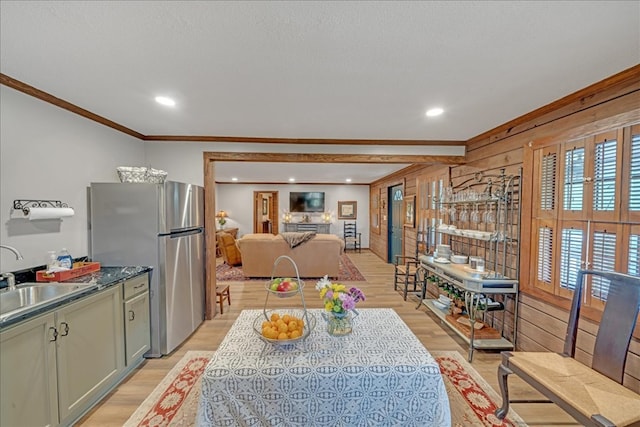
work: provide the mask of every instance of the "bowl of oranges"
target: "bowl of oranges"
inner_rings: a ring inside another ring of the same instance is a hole
[[[262,340],[272,344],[281,345],[294,343],[307,337],[315,325],[315,320],[313,316],[299,309],[281,309],[277,310],[266,310],[255,319],[253,327],[255,331]]]

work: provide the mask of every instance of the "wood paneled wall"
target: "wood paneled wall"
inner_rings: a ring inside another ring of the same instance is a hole
[[[570,139],[591,134],[616,125],[638,123],[640,119],[640,65],[627,70],[472,139],[467,142],[466,164],[450,167],[451,179],[454,184],[472,176],[477,172],[497,173],[503,167],[508,174],[517,172],[523,166],[521,248],[520,271],[521,289],[518,320],[517,349],[530,351],[543,350],[561,351],[568,315],[566,309],[544,302],[526,290],[529,273],[529,248],[527,242],[530,235],[531,197],[532,192],[531,171],[527,159],[529,144],[535,141]],[[372,189],[379,188],[385,199],[388,187],[404,181],[406,195],[416,194],[416,176],[433,173],[435,166],[414,166],[372,183]],[[630,349],[624,383],[628,387],[640,393],[640,341],[634,338]],[[586,363],[590,362],[596,326],[593,322],[583,321],[579,324],[581,330],[578,342],[578,358]],[[371,250],[384,260],[387,256],[387,221],[383,215],[381,233],[371,235]],[[404,250],[407,255],[415,250],[415,229],[405,228]]]

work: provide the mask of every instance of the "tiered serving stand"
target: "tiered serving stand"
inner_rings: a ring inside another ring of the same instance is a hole
[[[255,319],[253,326],[255,331],[259,338],[265,342],[265,347],[262,354],[270,345],[281,347],[295,345],[306,340],[315,326],[315,318],[308,313],[304,298],[303,289],[305,285],[300,278],[299,271],[297,266],[293,259],[285,255],[281,255],[275,260],[272,271],[271,280],[265,283],[266,296],[262,314]],[[262,322],[270,321],[272,313],[277,313],[281,315],[288,314],[304,319],[304,324],[303,331],[300,337],[286,340],[273,339],[262,336]],[[296,275],[295,279],[298,284],[298,288],[287,292],[271,291],[271,285],[275,278],[275,272],[278,264],[284,260],[290,261],[295,270]],[[287,308],[269,309],[269,297],[272,295],[277,298],[291,298],[300,295],[301,304],[301,308]],[[306,352],[306,344],[304,348]]]

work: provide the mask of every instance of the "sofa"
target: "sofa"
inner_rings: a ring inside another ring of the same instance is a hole
[[[246,234],[236,241],[242,256],[243,272],[245,277],[295,277],[296,273],[293,265],[288,259],[281,259],[274,271],[274,263],[279,256],[285,255],[291,257],[297,266],[300,277],[319,278],[325,275],[332,277],[338,277],[339,273],[340,258],[344,250],[344,241],[336,235],[328,234],[317,234],[307,241],[293,248],[287,242],[282,235],[275,235],[274,234]]]

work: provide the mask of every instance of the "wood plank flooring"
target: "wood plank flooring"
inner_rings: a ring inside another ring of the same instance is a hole
[[[263,281],[247,282],[229,282],[231,291],[231,307],[225,304],[224,313],[204,322],[192,336],[170,355],[157,359],[148,359],[98,405],[75,425],[86,427],[112,427],[121,426],[186,352],[192,350],[216,350],[238,315],[244,309],[260,309],[264,307],[265,296]],[[400,293],[393,290],[393,265],[386,263],[369,251],[363,250],[362,254],[349,252],[349,257],[365,277],[367,282],[348,282],[360,287],[366,295],[366,302],[358,304],[360,308],[393,308],[417,336],[427,349],[433,351],[457,351],[467,358],[467,345],[445,326],[423,306],[416,309],[418,298],[411,295],[405,303]],[[552,404],[514,404],[513,408],[530,426],[577,426],[574,420]],[[500,359],[499,353],[475,351],[472,365],[489,384],[499,393],[497,378],[497,369]],[[515,376],[510,376],[510,395],[522,399],[535,399],[540,395]],[[307,281],[304,291],[305,302],[308,308],[322,308],[315,286],[315,281]],[[269,298],[269,306],[291,307],[294,300]]]

